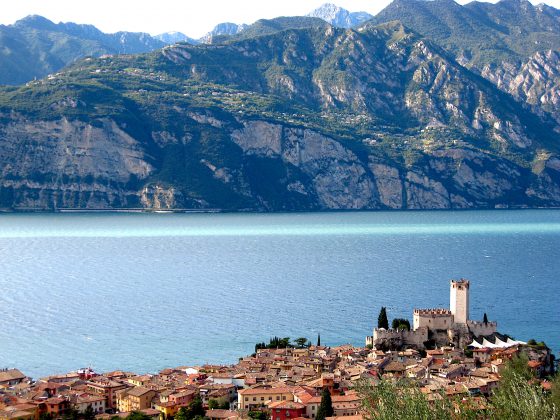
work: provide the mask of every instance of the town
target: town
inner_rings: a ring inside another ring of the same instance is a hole
[[[450,309],[418,309],[414,311],[412,331],[407,320],[397,319],[389,330],[386,310],[382,309],[373,336],[366,337],[366,346],[341,345],[333,347],[322,345],[318,336],[316,345],[302,337],[291,342],[289,338],[271,338],[269,343],[257,343],[254,354],[241,358],[233,365],[182,366],[164,369],[154,374],[139,374],[121,371],[98,373],[89,368],[33,380],[17,369],[0,369],[0,420],[35,420],[83,418],[105,420],[128,417],[135,413],[146,419],[194,418],[198,416],[212,420],[239,419],[267,419],[276,420],[299,419],[360,420],[364,417],[361,396],[356,386],[361,380],[374,384],[384,379],[393,380],[407,378],[414,382],[428,398],[441,396],[478,398],[480,409],[484,409],[484,401],[500,386],[501,374],[508,361],[517,358],[524,361],[544,390],[550,390],[552,385],[546,378],[554,373],[554,357],[546,345],[530,340],[526,343],[498,333],[497,322],[469,320],[469,280],[458,280],[450,283]],[[322,405],[327,398],[330,408],[326,413]],[[188,409],[191,416],[184,416]]]

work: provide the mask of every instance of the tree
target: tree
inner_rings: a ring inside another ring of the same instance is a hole
[[[254,420],[268,420],[268,414],[262,411],[250,411],[248,414],[249,417]]]
[[[95,413],[91,405],[88,405],[86,409],[83,414],[83,419],[86,420],[95,420]]]
[[[324,388],[322,392],[321,401],[320,405],[317,412],[316,420],[324,420],[328,417],[332,417],[334,414],[334,409],[333,409],[331,396],[328,388]]]
[[[185,407],[181,407],[177,413],[174,418],[176,420],[188,420],[187,417],[187,408]]]
[[[389,328],[388,318],[387,317],[386,308],[384,307],[382,307],[379,314],[378,319],[378,328],[382,328],[387,329]]]
[[[215,409],[229,409],[230,407],[229,401],[225,400],[221,402],[219,400],[215,399],[210,399],[208,402],[208,408],[212,410]]]
[[[193,399],[195,400],[190,402],[188,406],[187,413],[190,417],[187,420],[193,419],[198,416],[204,417],[205,416],[205,412],[203,408],[203,405],[202,400],[199,395]]]
[[[486,326],[488,323],[488,318],[486,313],[484,313],[483,317],[483,321]]]
[[[126,418],[126,420],[151,420],[153,419],[149,416],[141,412],[137,411],[132,411]]]
[[[392,320],[392,329],[403,330],[410,330],[410,322],[406,319],[397,318]]]
[[[63,420],[78,420],[78,419],[80,416],[79,412],[75,409],[73,408],[71,408],[67,410],[63,417]]]
[[[321,346],[321,340],[320,333],[318,334],[317,343],[317,347]]]
[[[304,337],[302,337],[295,339],[294,342],[297,346],[299,348],[303,348],[305,347],[308,340],[308,339]]]
[[[551,398],[545,394],[539,382],[527,380],[517,369],[513,368],[507,374],[507,378],[503,376],[499,386],[492,396],[491,401],[491,406],[494,413],[494,417],[500,419],[523,419],[532,420],[557,418],[558,408],[553,403]],[[504,374],[511,368],[505,367]]]
[[[477,412],[459,399],[447,398],[443,394],[442,398],[435,398],[430,402],[417,386],[410,382],[402,380],[397,382],[382,380],[376,385],[366,380],[360,380],[357,385],[357,389],[362,399],[362,408],[366,418],[372,420],[394,420],[427,419],[449,420],[460,419],[473,419],[482,418]]]
[[[198,396],[193,400],[191,401],[187,407],[181,407],[175,417],[175,420],[193,420],[198,417],[205,417],[205,411],[204,411],[201,398]],[[133,419],[136,420],[143,420],[141,419]]]
[[[552,381],[551,397],[551,401],[558,411],[560,412],[560,373],[556,373]]]

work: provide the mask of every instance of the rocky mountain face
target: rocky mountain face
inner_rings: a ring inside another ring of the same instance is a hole
[[[159,40],[168,45],[174,44],[180,42],[185,42],[194,45],[200,44],[200,41],[189,37],[183,33],[175,31],[171,31],[154,36],[154,38]]]
[[[249,28],[224,42],[196,46],[179,43],[148,54],[87,59],[51,77],[17,88],[0,89],[0,207],[16,209],[99,208],[183,208],[272,211],[343,209],[429,209],[552,206],[560,205],[560,168],[558,123],[549,112],[537,112],[508,93],[513,85],[505,74],[502,89],[455,61],[449,52],[397,22],[377,25],[371,21],[355,29],[340,29],[311,18],[281,19],[260,22],[257,36]],[[526,66],[527,80],[537,80],[537,73]],[[539,67],[539,72],[555,73],[552,68]]]
[[[526,0],[502,0],[496,3],[473,2],[462,6],[451,0],[396,0],[374,18],[374,22],[380,23],[398,20],[408,27],[443,47],[457,62],[483,77],[530,109],[533,113],[560,121],[559,100],[560,91],[559,66],[560,36],[560,11],[544,4],[535,6]]]
[[[319,18],[336,27],[347,28],[352,28],[361,24],[373,18],[373,16],[365,12],[350,12],[331,3],[327,3],[308,14],[307,16]]]
[[[499,88],[510,94],[521,102],[529,104],[536,113],[546,112],[553,116],[560,125],[560,51],[549,50],[535,53],[525,61],[517,65],[505,62],[495,66],[488,65],[483,68],[481,74]]]
[[[504,61],[511,62],[524,60],[536,52],[557,49],[560,44],[560,10],[544,5],[534,6],[527,0],[502,0],[496,3],[472,2],[465,5],[461,5],[452,0],[395,0],[374,18],[375,23],[384,23],[398,20],[408,28],[426,37],[452,53],[462,65],[480,70],[486,64],[500,64]]]
[[[237,24],[229,22],[225,22],[217,25],[209,32],[198,41],[208,44],[214,42],[215,38],[226,37],[236,35],[245,30],[249,25],[243,24]]]

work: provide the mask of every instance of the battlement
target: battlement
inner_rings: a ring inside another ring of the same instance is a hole
[[[466,325],[471,333],[475,336],[485,336],[493,334],[497,331],[497,322],[489,322],[485,323],[481,321],[472,321],[468,320]]]
[[[474,326],[478,327],[491,326],[497,327],[497,322],[493,321],[489,321],[486,323],[482,321],[472,321],[470,320],[466,322],[469,327]]]
[[[463,289],[469,289],[470,285],[470,281],[462,278],[459,280],[451,280],[451,286],[452,288]]]
[[[430,309],[414,309],[414,315],[427,316],[448,316],[452,315],[451,311],[449,309],[439,308],[432,308]]]

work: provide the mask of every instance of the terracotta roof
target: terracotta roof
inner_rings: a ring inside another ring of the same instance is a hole
[[[238,413],[234,411],[222,409],[214,409],[212,410],[207,410],[205,415],[210,418],[213,419],[226,419],[235,418],[239,417]]]
[[[276,402],[272,402],[267,406],[271,409],[304,409],[305,405],[304,404],[292,401],[278,401]]]
[[[0,371],[0,382],[6,382],[14,380],[21,380],[25,379],[25,375],[20,371],[17,369],[7,369],[9,370],[4,370]]]
[[[145,395],[147,393],[152,391],[152,390],[145,387],[139,386],[137,387],[132,388],[128,390],[127,391],[127,395],[138,397]]]

